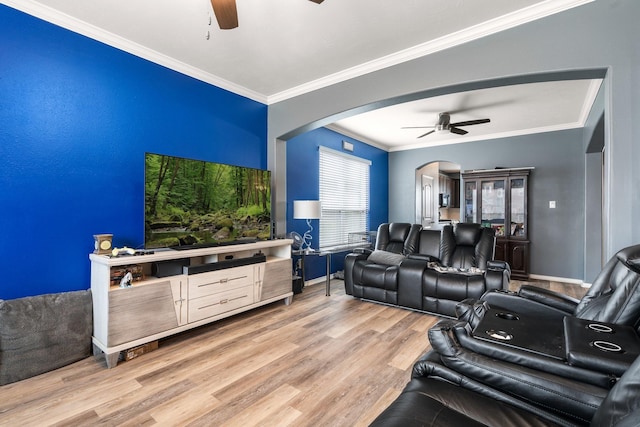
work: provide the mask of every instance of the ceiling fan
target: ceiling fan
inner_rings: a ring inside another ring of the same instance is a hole
[[[220,28],[221,29],[232,29],[238,27],[238,20],[236,4],[236,0],[211,0],[212,7]],[[318,4],[322,3],[325,0],[309,0]]]
[[[443,112],[439,114],[437,125],[431,126],[405,127],[401,129],[415,129],[434,128],[432,130],[417,137],[417,138],[421,138],[435,132],[439,132],[448,131],[455,134],[464,135],[469,132],[459,127],[463,126],[467,126],[481,124],[490,122],[489,118],[452,123],[450,121],[450,113],[446,112]]]

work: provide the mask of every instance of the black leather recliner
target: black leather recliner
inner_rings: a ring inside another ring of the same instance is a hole
[[[456,305],[468,298],[478,298],[489,290],[500,290],[507,289],[510,278],[510,267],[505,261],[493,261],[495,246],[495,230],[473,223],[459,223],[445,226],[441,232],[439,253],[436,258],[433,254],[423,255],[421,239],[419,253],[411,255],[404,261],[400,270],[398,282],[400,304],[407,307],[451,317],[456,317]],[[421,234],[430,231],[425,229]],[[416,284],[420,284],[420,288],[416,288]]]
[[[418,239],[421,226],[407,223],[385,223],[378,227],[375,250],[375,255],[369,250],[363,250],[348,254],[345,258],[345,289],[347,294],[363,298],[396,305],[398,301],[398,271],[400,263],[408,254],[415,253],[418,247]],[[374,259],[377,255],[386,257],[382,260]]]
[[[570,365],[564,360],[509,346],[480,339],[472,334],[472,330],[467,323],[445,319],[429,330],[429,340],[433,349],[440,357],[443,364],[449,368],[471,379],[524,401],[580,422],[588,422],[618,377],[614,373]],[[541,329],[533,332],[543,336],[547,328],[541,323]]]
[[[522,295],[491,292],[471,305],[469,301],[459,305],[458,310],[462,321],[441,322],[429,331],[429,341],[446,366],[468,377],[543,407],[552,409],[579,420],[589,420],[610,388],[627,369],[633,357],[640,353],[640,246],[633,246],[619,251],[605,266],[586,296],[580,302],[546,291],[525,290]]]
[[[632,365],[612,388],[604,393],[601,400],[595,404],[592,415],[587,419],[577,419],[561,411],[542,407],[512,396],[498,389],[490,387],[442,365],[438,354],[432,351],[421,358],[414,366],[411,380],[397,399],[372,422],[371,427],[444,427],[505,426],[522,427],[545,426],[584,426],[601,427],[606,426],[629,427],[637,427],[640,423],[640,358],[636,358]],[[522,374],[525,379],[528,372],[523,370]]]
[[[476,223],[458,223],[454,225],[447,225],[443,227],[440,251],[440,263],[444,266],[448,266],[462,268],[470,268],[475,267],[485,270],[487,267],[487,263],[494,259],[495,245],[495,230]]]
[[[606,264],[596,278],[584,297],[579,301],[568,296],[537,287],[524,285],[517,294],[512,292],[488,292],[480,298],[491,307],[500,307],[523,316],[531,317],[537,316],[560,321],[566,316],[572,316],[583,319],[633,326],[637,326],[640,319],[640,245],[634,245],[618,251]],[[473,299],[462,303],[458,311],[463,312],[468,311],[468,306],[474,304]]]
[[[468,298],[480,298],[487,290],[508,288],[511,270],[505,261],[492,261],[495,245],[494,230],[475,224],[461,224],[445,226],[442,231],[434,229],[421,229],[420,225],[401,223],[381,224],[378,230],[378,236],[375,251],[363,250],[349,254],[345,258],[345,290],[348,295],[455,318],[455,307],[461,301]]]

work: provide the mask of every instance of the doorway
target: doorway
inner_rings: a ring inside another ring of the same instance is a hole
[[[460,165],[449,161],[434,161],[421,166],[415,170],[415,223],[420,224],[425,228],[434,228],[446,223],[460,220]]]

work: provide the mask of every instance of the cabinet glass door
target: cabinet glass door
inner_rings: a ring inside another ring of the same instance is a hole
[[[518,178],[510,180],[510,207],[511,205],[510,214],[510,232],[511,236],[526,237],[526,211],[525,188],[525,183],[523,178]]]
[[[469,182],[465,182],[464,201],[464,222],[469,223],[478,223],[477,216],[478,211],[477,200],[477,184],[474,180]]]
[[[505,216],[506,212],[505,197],[505,180],[501,180],[481,181],[481,205],[482,213],[481,224],[485,227],[490,227],[494,229],[496,236],[505,236]]]

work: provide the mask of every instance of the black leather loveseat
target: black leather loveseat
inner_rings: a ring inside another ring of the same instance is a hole
[[[345,289],[347,294],[360,298],[450,317],[456,317],[455,307],[459,302],[468,298],[479,299],[487,290],[503,290],[508,288],[511,270],[506,262],[493,260],[495,244],[494,230],[476,224],[462,223],[444,226],[442,230],[422,229],[420,225],[404,223],[389,223],[379,225],[375,250],[363,250],[348,254],[345,259]]]

